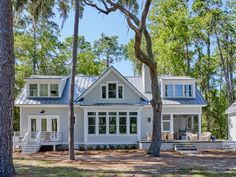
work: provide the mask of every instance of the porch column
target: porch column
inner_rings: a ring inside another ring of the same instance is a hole
[[[141,111],[139,108],[138,113],[138,115],[137,120],[138,118],[137,123],[137,129],[138,141],[142,140],[141,139]]]
[[[201,133],[201,127],[202,129],[201,125],[201,121],[202,123],[201,118],[202,120],[201,114],[198,114],[198,138],[200,141]]]
[[[87,143],[88,127],[87,129],[88,125],[88,120],[87,115],[87,111],[84,110],[84,143]]]

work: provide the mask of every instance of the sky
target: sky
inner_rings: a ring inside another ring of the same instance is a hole
[[[87,41],[92,42],[100,38],[102,32],[103,33],[110,36],[115,35],[116,35],[120,38],[118,40],[120,44],[126,44],[128,43],[130,39],[134,37],[134,35],[133,31],[129,30],[126,21],[124,17],[121,13],[117,12],[108,15],[100,14],[94,9],[90,7],[85,7],[85,11],[84,12],[83,17],[80,21],[79,28],[79,35],[83,35]],[[71,11],[67,20],[66,21],[62,30],[60,40],[64,40],[65,38],[73,35],[74,13],[74,11]],[[130,61],[126,60],[125,61],[117,62],[112,65],[122,74],[126,76],[134,75],[133,74],[132,64]],[[59,17],[56,17],[56,22],[61,25],[62,21]]]

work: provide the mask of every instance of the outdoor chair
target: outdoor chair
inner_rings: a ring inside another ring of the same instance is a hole
[[[164,132],[162,132],[162,140],[165,141],[168,139],[168,133]]]
[[[192,141],[197,140],[198,140],[198,134],[194,134],[190,132],[186,132],[187,138],[188,139]]]
[[[167,134],[167,140],[169,141],[173,141],[174,132],[171,132]]]
[[[210,141],[211,135],[211,133],[209,132],[203,132],[201,135],[200,140],[203,141]]]
[[[146,141],[151,141],[152,137],[152,133],[148,132],[146,132]]]

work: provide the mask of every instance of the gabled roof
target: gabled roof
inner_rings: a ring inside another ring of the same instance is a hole
[[[229,106],[225,113],[228,114],[232,113],[236,113],[236,102],[233,103],[233,104]]]
[[[136,88],[119,72],[112,66],[104,72],[95,82],[80,95],[76,101],[81,100],[79,99],[83,98],[95,88],[100,82],[112,72],[120,79],[129,87],[138,95],[145,100],[148,101],[148,99]]]

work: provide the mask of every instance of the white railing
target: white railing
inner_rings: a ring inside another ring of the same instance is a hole
[[[23,139],[22,140],[22,144],[27,144],[29,140],[29,138],[30,132],[26,132],[26,133]]]
[[[24,132],[14,132],[13,135],[13,143],[21,143],[26,133]]]
[[[236,141],[223,141],[223,149],[226,150],[231,150],[236,151]]]
[[[62,132],[41,132],[41,141],[46,142],[55,142],[62,141]]]

